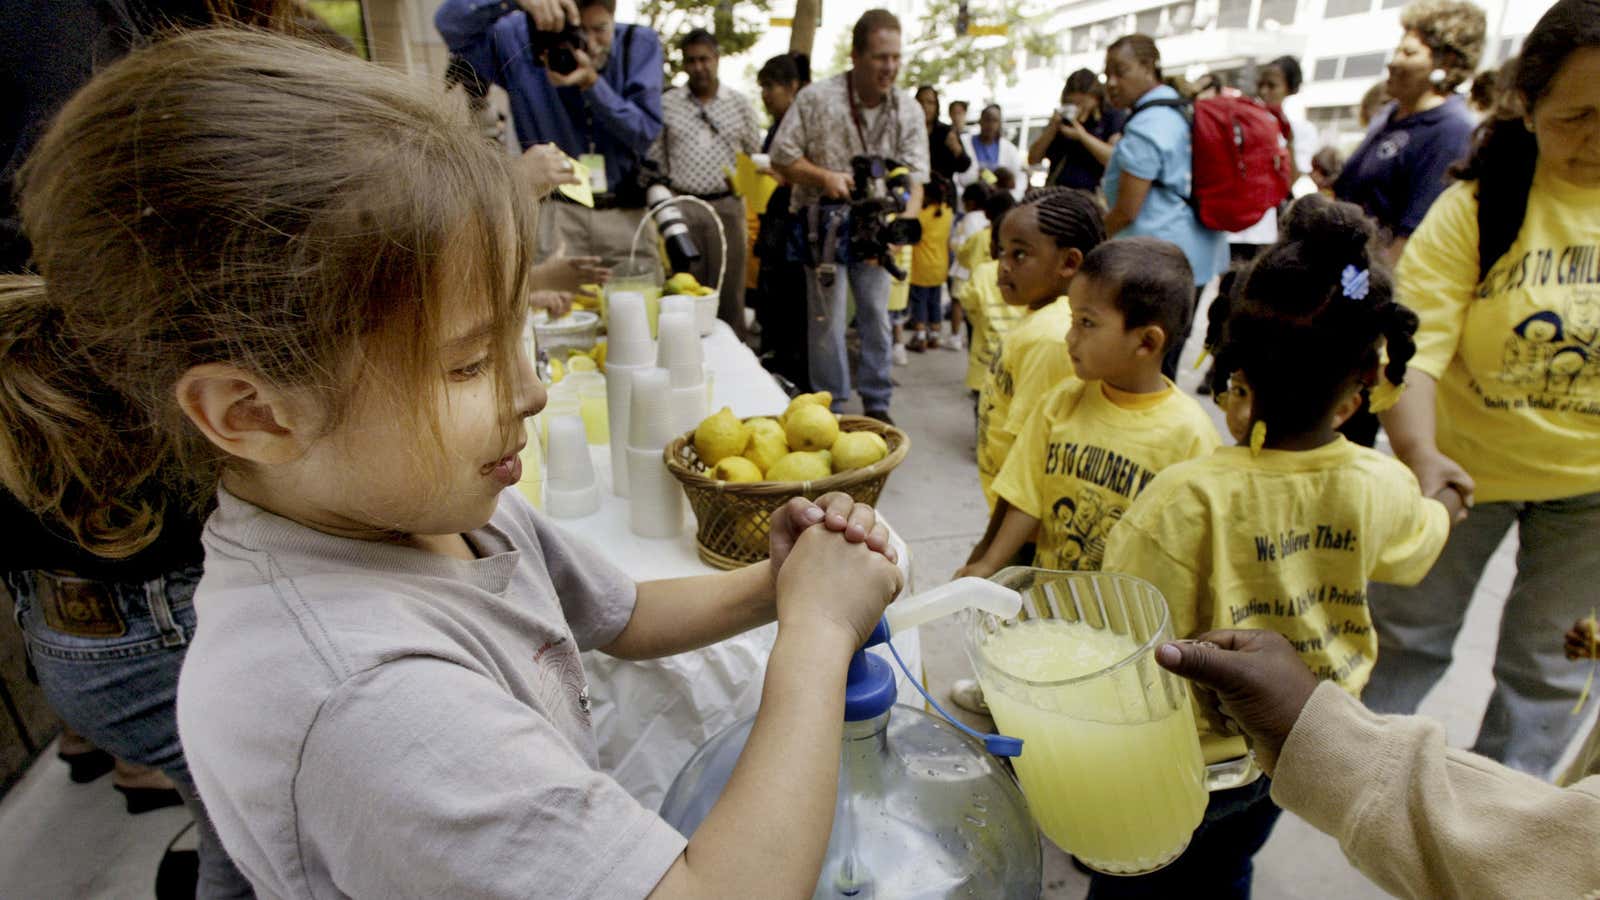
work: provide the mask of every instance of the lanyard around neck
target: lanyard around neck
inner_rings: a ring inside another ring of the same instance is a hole
[[[854,85],[854,68],[846,73],[847,93],[852,121],[859,139],[863,155],[873,155],[872,145],[868,142],[863,123],[863,118]],[[888,108],[880,117],[874,129],[874,138],[881,138],[887,124],[886,119],[897,119],[897,99],[892,88],[884,98]]]

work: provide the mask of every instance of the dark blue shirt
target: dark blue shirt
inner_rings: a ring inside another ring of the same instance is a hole
[[[555,143],[572,158],[593,151],[605,156],[607,183],[614,192],[635,172],[647,148],[655,141],[662,129],[663,52],[658,35],[645,26],[617,24],[608,59],[594,85],[586,90],[553,86],[529,49],[529,16],[508,0],[445,0],[435,15],[435,25],[450,50],[468,62],[483,80],[501,85],[509,95],[517,136],[524,149],[539,143]]]
[[[1056,134],[1044,154],[1051,164],[1047,184],[1093,191],[1099,188],[1106,167],[1081,143]],[[1126,110],[1103,109],[1100,114],[1083,124],[1086,131],[1101,141],[1109,143],[1122,132],[1128,117]]]
[[[1429,207],[1448,185],[1448,168],[1468,154],[1474,123],[1460,95],[1451,95],[1441,106],[1393,122],[1397,103],[1390,102],[1373,121],[1363,142],[1347,162],[1333,188],[1337,198],[1360,205],[1395,237],[1407,237],[1420,225]]]

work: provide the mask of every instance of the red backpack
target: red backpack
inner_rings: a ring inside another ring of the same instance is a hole
[[[1285,139],[1288,132],[1280,117],[1258,100],[1235,93],[1195,101],[1155,100],[1134,107],[1128,121],[1146,109],[1159,106],[1178,109],[1190,123],[1192,140],[1192,191],[1185,199],[1205,227],[1218,231],[1237,232],[1256,224],[1268,210],[1274,208],[1290,194],[1291,158]]]

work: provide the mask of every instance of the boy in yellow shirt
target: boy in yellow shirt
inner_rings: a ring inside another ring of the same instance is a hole
[[[1026,311],[1000,342],[980,396],[977,459],[981,486],[992,511],[997,503],[992,485],[1027,415],[1054,388],[1073,373],[1065,342],[1071,314],[1065,294],[1085,255],[1105,240],[1103,219],[1094,197],[1084,192],[1059,187],[1032,191],[1024,202],[1006,213],[999,223],[997,283],[1006,305]]]
[[[1031,411],[993,487],[1008,508],[996,535],[958,575],[988,577],[1005,566],[1029,540],[1036,540],[1035,566],[1059,570],[1099,570],[1108,535],[1129,505],[1162,468],[1211,453],[1221,441],[1207,412],[1160,373],[1168,342],[1188,332],[1192,311],[1192,270],[1177,246],[1154,238],[1130,238],[1103,243],[1087,255],[1072,284],[1069,306],[1073,316],[1066,347],[1077,374],[1052,391]]]
[[[1346,441],[1335,429],[1360,407],[1363,389],[1372,391],[1374,408],[1392,400],[1414,350],[1415,315],[1393,300],[1390,279],[1369,254],[1374,228],[1358,207],[1313,196],[1301,199],[1285,218],[1283,238],[1255,261],[1213,312],[1206,343],[1215,350],[1218,394],[1239,445],[1166,469],[1153,480],[1110,535],[1103,569],[1138,576],[1158,586],[1170,606],[1173,633],[1181,638],[1216,629],[1263,628],[1285,635],[1314,673],[1357,696],[1369,675],[1378,646],[1366,598],[1369,579],[1410,585],[1425,576],[1445,544],[1452,512],[1445,504],[1422,496],[1415,476],[1396,459]],[[1208,895],[1249,885],[1250,856],[1264,843],[1279,813],[1268,796],[1268,778],[1253,784],[1212,794],[1206,820],[1186,853],[1170,867],[1133,885],[1159,896],[1179,882],[1190,892]],[[1207,762],[1243,755],[1242,740],[1201,732]],[[1211,846],[1204,859],[1194,858],[1196,846]],[[1228,838],[1201,840],[1207,828]]]

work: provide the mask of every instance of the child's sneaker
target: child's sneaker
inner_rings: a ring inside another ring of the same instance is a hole
[[[901,366],[907,366],[909,362],[906,346],[902,344],[894,344],[892,351],[892,361],[894,365]]]
[[[982,689],[976,679],[965,678],[956,680],[953,684],[950,693],[951,700],[959,707],[964,710],[972,713],[986,716],[991,715],[990,709],[986,703]]]
[[[966,350],[964,336],[957,334],[952,334],[941,344],[946,349],[956,351],[961,351]]]

